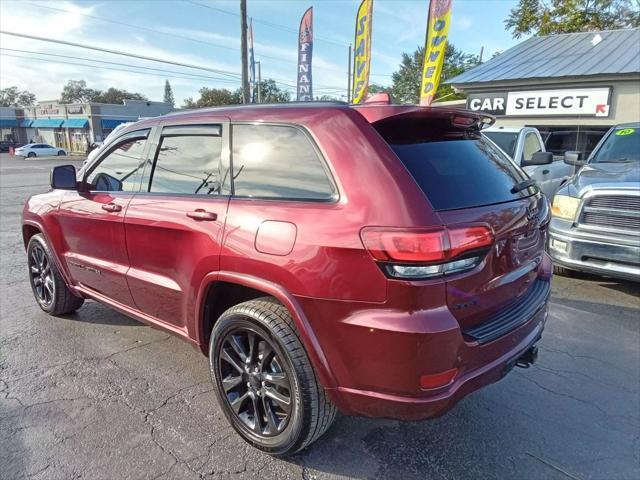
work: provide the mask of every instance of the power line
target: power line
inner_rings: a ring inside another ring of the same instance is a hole
[[[297,34],[298,30],[294,28],[287,26],[264,20],[258,19],[256,17],[252,17],[255,23],[261,24],[273,28],[278,29],[292,33]],[[216,7],[191,0],[184,0],[185,2],[205,8],[220,12],[221,13],[233,16],[239,17],[238,13],[233,12]],[[346,47],[348,43],[314,35],[314,39]]]
[[[32,35],[25,34],[16,32],[12,32],[4,30],[0,30],[0,33],[13,36],[30,39],[76,47],[94,50],[112,54],[125,56],[150,61],[169,64],[189,68],[207,71],[233,77],[239,77],[239,74],[229,71],[228,71],[178,62],[130,53],[94,46],[78,43]]]
[[[155,77],[172,78],[191,80],[203,80],[200,78],[195,78],[183,76],[177,76],[173,74],[164,74],[138,71],[134,70],[111,67],[100,67],[96,65],[87,64],[50,59],[4,53],[0,52],[0,56],[10,57],[22,59],[40,61],[59,64],[65,64],[84,67],[95,68],[102,68],[107,70],[118,71],[137,74],[155,76]],[[214,79],[220,81],[233,82],[233,80],[227,79],[219,80],[221,79]]]
[[[32,5],[37,8],[66,13],[70,13],[81,16],[104,22],[162,35],[211,46],[237,52],[237,48],[213,42],[173,33],[166,32],[148,27],[128,23],[99,16],[92,15],[54,7],[46,6],[36,2],[23,2],[23,3]],[[258,54],[262,58],[266,58],[284,63],[292,64],[296,60],[288,60],[281,57],[277,57],[263,54]],[[235,16],[239,16],[238,14],[224,10],[215,7],[197,3],[198,2],[188,2],[190,3],[231,15]],[[328,67],[315,66],[312,68],[328,71],[344,73],[341,69]],[[371,76],[376,76],[391,77],[393,74],[370,73]],[[266,21],[256,21],[256,23],[266,23]]]
[[[111,65],[130,67],[140,69],[154,71],[171,74],[177,74],[186,76],[212,80],[235,83],[237,81],[222,77],[215,77],[194,73],[174,71],[175,70],[167,70],[150,67],[140,66],[132,64],[93,59],[89,58],[58,54],[10,48],[0,47],[0,50],[8,51],[12,52],[55,57],[86,61],[106,64]],[[31,57],[23,57],[27,59]]]
[[[208,41],[198,39],[173,33],[170,33],[143,26],[131,24],[103,17],[82,13],[44,5],[33,2],[23,2],[35,6],[38,8],[78,15],[100,21],[114,24],[145,31],[181,39],[230,50],[234,51],[238,50],[236,48]]]

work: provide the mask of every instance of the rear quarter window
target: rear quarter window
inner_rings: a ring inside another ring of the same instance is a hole
[[[324,163],[311,141],[301,129],[293,126],[235,124],[232,128],[232,159],[234,195],[240,197],[311,200],[325,201],[334,199],[337,193]]]

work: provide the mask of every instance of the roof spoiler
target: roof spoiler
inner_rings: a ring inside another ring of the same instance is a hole
[[[352,107],[365,117],[369,123],[374,124],[385,122],[398,121],[414,119],[435,119],[444,120],[448,118],[452,128],[465,130],[474,129],[480,130],[489,127],[495,123],[495,117],[487,113],[456,108],[434,107],[423,107],[415,105],[388,105],[375,102],[377,103],[366,103]]]

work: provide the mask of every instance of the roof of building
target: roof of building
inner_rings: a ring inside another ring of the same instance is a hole
[[[447,81],[454,85],[524,79],[640,73],[640,28],[630,29],[562,34],[530,38],[486,62]]]

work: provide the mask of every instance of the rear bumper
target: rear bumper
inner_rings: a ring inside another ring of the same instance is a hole
[[[347,414],[410,420],[418,420],[442,415],[464,397],[475,390],[499,380],[515,365],[515,361],[541,338],[547,316],[547,295],[538,298],[536,309],[528,310],[527,316],[511,330],[492,340],[482,343],[465,335],[452,312],[445,306],[444,289],[437,285],[429,285],[410,296],[413,304],[406,305],[407,299],[403,298],[403,307],[386,303],[380,304],[358,303],[299,298],[338,385],[327,390],[332,400],[341,411]],[[421,377],[442,373],[457,368],[457,373],[449,384],[435,388],[421,389]],[[551,263],[545,260],[545,275],[550,275]],[[548,277],[544,276],[539,281],[548,282]]]
[[[546,307],[526,326],[521,327],[530,331],[516,345],[504,352],[494,360],[464,374],[454,380],[453,384],[425,396],[417,397],[403,396],[338,387],[337,393],[340,410],[346,413],[371,417],[389,418],[413,421],[436,417],[442,415],[451,409],[463,398],[469,394],[485,386],[500,380],[515,366],[516,360],[520,357],[541,338],[542,333],[547,316]],[[482,347],[473,348],[494,348],[490,343]]]
[[[601,234],[593,232],[581,232],[569,226],[567,222],[554,219],[551,224],[549,231],[549,253],[554,263],[565,268],[606,276],[640,281],[640,238],[622,237],[610,234]]]

